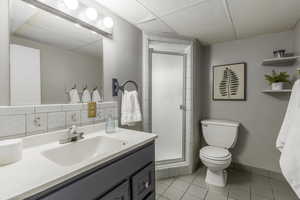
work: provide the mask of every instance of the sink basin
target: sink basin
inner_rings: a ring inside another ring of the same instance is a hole
[[[51,161],[59,165],[66,166],[74,165],[83,162],[96,156],[103,155],[114,152],[119,151],[121,147],[125,145],[125,142],[117,139],[111,138],[104,136],[97,136],[97,137],[86,139],[68,144],[42,152],[43,156],[44,156]]]

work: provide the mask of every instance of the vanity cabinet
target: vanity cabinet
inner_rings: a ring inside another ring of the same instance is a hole
[[[112,160],[107,163],[98,166],[51,188],[26,199],[27,200],[155,200],[155,164],[154,166],[155,158],[154,143],[149,143],[126,154]]]

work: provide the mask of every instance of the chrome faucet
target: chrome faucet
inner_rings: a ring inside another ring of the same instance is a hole
[[[82,132],[77,132],[77,128],[76,125],[72,125],[72,126],[73,127],[69,128],[68,132],[67,136],[68,134],[67,138],[66,138],[59,140],[59,143],[62,144],[73,142],[74,142],[84,139],[83,135],[85,134]]]

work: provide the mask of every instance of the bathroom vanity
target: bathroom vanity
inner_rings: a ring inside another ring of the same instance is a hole
[[[98,166],[88,171],[81,174],[38,194],[25,199],[28,200],[56,200],[60,199],[67,200],[92,200],[96,199],[103,200],[155,200],[155,178],[154,155],[154,145],[152,142],[141,147],[104,164]]]
[[[59,144],[57,139],[61,138],[64,133],[59,131],[42,135],[32,136],[24,138],[24,144],[23,159],[15,164],[0,167],[0,182],[1,188],[0,195],[0,199],[52,200],[142,200],[155,200],[155,187],[154,142],[156,135],[142,132],[120,129],[114,134],[106,134],[100,126],[96,124],[80,128],[86,133],[83,140],[66,144]]]

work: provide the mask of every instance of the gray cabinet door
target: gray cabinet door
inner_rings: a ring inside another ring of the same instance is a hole
[[[99,199],[97,200],[130,200],[129,186],[129,182],[127,181],[125,182],[119,186],[115,188],[115,189]]]
[[[152,163],[140,171],[132,177],[132,195],[133,199],[131,200],[144,200],[147,195],[148,195],[155,190],[155,170],[154,163]]]

